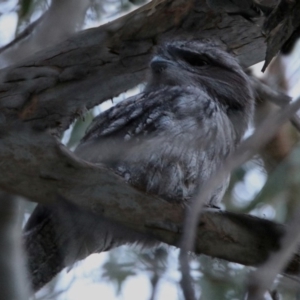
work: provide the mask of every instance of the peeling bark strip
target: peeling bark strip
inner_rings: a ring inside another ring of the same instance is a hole
[[[86,30],[59,44],[52,48],[41,51],[22,63],[2,70],[0,74],[0,108],[2,112],[16,118],[16,112],[22,120],[33,123],[35,127],[42,129],[55,127],[62,131],[66,129],[72,121],[86,110],[98,104],[119,94],[143,81],[150,55],[153,51],[153,47],[163,40],[181,38],[216,38],[221,40],[240,60],[246,67],[263,60],[265,52],[265,46],[261,31],[262,18],[256,19],[254,24],[238,16],[233,17],[226,14],[216,14],[207,7],[205,0],[166,0],[155,4],[151,3],[115,21],[96,28]]]

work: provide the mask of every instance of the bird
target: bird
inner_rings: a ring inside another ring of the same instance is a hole
[[[244,17],[246,19],[250,21],[254,18],[257,17],[261,16],[261,12],[262,13],[266,16],[267,16],[271,13],[273,8],[260,4],[253,0],[207,0],[207,3],[210,8],[216,11],[226,11],[228,14],[233,15],[240,15]]]
[[[254,98],[250,80],[234,57],[224,50],[215,40],[183,40],[168,41],[159,46],[150,62],[148,75],[144,91],[119,103],[113,107],[99,114],[92,122],[85,135],[74,152],[80,158],[95,164],[103,165],[125,179],[128,184],[146,193],[158,196],[165,200],[178,205],[189,206],[198,187],[204,185],[211,176],[216,173],[228,155],[232,154],[241,141],[252,119],[254,106]],[[39,289],[62,269],[94,252],[101,252],[128,243],[152,244],[152,240],[109,220],[104,220],[99,214],[93,226],[91,218],[85,217],[85,213],[76,208],[71,208],[64,216],[64,209],[59,211],[39,204],[25,225],[25,245],[28,255],[28,263],[34,290]],[[228,178],[212,191],[206,205],[210,207],[219,207],[228,184],[230,173]]]

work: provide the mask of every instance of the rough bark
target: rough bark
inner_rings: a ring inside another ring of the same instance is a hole
[[[264,71],[276,54],[281,50],[283,53],[288,54],[293,50],[294,46],[300,35],[300,19],[299,21],[300,3],[297,1],[292,1],[280,0],[277,6],[272,12],[268,19],[265,23],[263,27],[263,31],[267,37],[267,49],[265,62],[263,69]]]
[[[66,129],[72,120],[80,115],[88,109],[136,85],[144,80],[149,58],[153,51],[153,47],[163,40],[185,38],[215,38],[221,40],[241,62],[244,66],[249,66],[263,60],[265,51],[264,39],[261,33],[261,25],[264,18],[258,18],[254,24],[238,16],[232,17],[225,14],[216,14],[207,7],[205,0],[166,0],[155,6],[151,3],[115,21],[96,28],[83,31],[64,42],[52,48],[42,51],[24,62],[1,71],[0,76],[0,108],[2,112],[12,113],[13,118],[18,117],[27,122],[34,121],[36,127],[43,128],[60,126],[61,131]]]
[[[296,143],[298,138],[294,131],[291,123],[286,123],[280,129],[274,137],[260,152],[260,156],[264,162],[264,167],[270,175],[278,166],[291,152],[295,143]],[[268,70],[264,76],[263,82],[264,82],[274,91],[279,91],[284,94],[288,92],[287,82],[285,76],[284,65],[282,61],[282,56],[277,56],[269,66]],[[269,101],[267,94],[260,93],[256,99],[255,120],[254,118],[255,127],[258,127],[264,120],[266,115],[271,112],[275,112],[281,106],[278,102],[276,106],[274,102]],[[283,99],[283,94],[278,97]]]
[[[201,221],[197,229],[195,253],[204,254],[251,266],[257,266],[266,261],[270,254],[279,250],[281,239],[286,231],[285,226],[266,220],[251,216],[214,210],[203,211]],[[92,234],[95,241],[88,253],[96,253],[99,248],[98,244],[97,233],[102,231],[103,222],[99,222],[99,215],[72,206],[60,211],[64,214],[59,218],[54,213],[53,217],[48,214],[39,227],[26,234],[25,239],[25,244],[29,254],[28,263],[32,276],[31,280],[33,288],[37,290],[49,281],[69,263],[64,260],[66,253],[72,253],[72,243],[76,242],[76,236],[88,236]],[[126,224],[142,233],[174,246],[178,246],[181,239],[182,226],[181,219],[183,208],[178,206],[173,206],[171,215],[176,215],[176,219],[169,218],[169,211],[164,211],[165,218],[160,217],[159,222],[146,221],[134,224],[136,216],[131,214],[131,224]],[[284,271],[287,273],[298,276],[300,269],[300,253],[296,253]],[[49,234],[51,237],[56,236],[56,242],[49,244],[49,240],[44,237]],[[39,255],[38,258],[32,248],[39,244]],[[65,203],[56,204],[52,209],[58,212],[60,204],[65,208]],[[48,225],[54,222],[56,226]],[[59,231],[53,232],[54,227]],[[68,229],[68,234],[63,233]],[[40,235],[42,227],[43,235]],[[96,229],[91,231],[90,227]],[[143,199],[146,201],[151,199]]]

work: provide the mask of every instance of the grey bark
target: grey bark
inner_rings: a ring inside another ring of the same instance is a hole
[[[266,36],[267,45],[267,49],[265,63],[263,67],[264,71],[275,55],[277,55],[279,51],[281,51],[286,54],[290,53],[293,49],[296,42],[299,38],[300,34],[300,22],[299,17],[300,9],[300,5],[299,1],[290,1],[282,0],[278,2],[277,7],[273,10],[271,14],[267,20],[264,24],[263,31]]]
[[[170,1],[166,0],[154,7],[151,3],[111,23],[81,32],[62,43],[50,49],[46,49],[20,64],[3,70],[0,74],[0,109],[6,113],[12,113],[14,119],[16,115],[26,122],[34,121],[36,127],[41,128],[54,127],[64,131],[74,119],[90,108],[138,84],[145,78],[148,61],[156,44],[166,39],[193,38],[219,38],[246,67],[263,60],[265,49],[264,39],[261,33],[261,25],[264,18],[258,18],[255,25],[239,16],[231,17],[226,14],[215,13],[209,9],[204,0],[182,0]]]
[[[201,216],[201,223],[198,225],[196,239],[196,247],[195,252],[199,254],[205,254],[230,261],[252,266],[258,266],[267,260],[270,254],[279,250],[281,238],[286,232],[285,226],[270,221],[251,216],[213,210],[211,211],[204,211]],[[54,276],[65,267],[71,262],[64,261],[65,253],[72,253],[72,243],[76,243],[76,234],[80,235],[85,234],[90,238],[92,234],[96,243],[87,245],[90,254],[97,253],[97,249],[101,246],[101,239],[99,239],[102,230],[103,222],[99,222],[99,215],[86,211],[82,211],[75,207],[69,207],[66,209],[62,209],[63,218],[57,218],[57,214],[50,218],[46,218],[41,225],[49,230],[44,234],[56,235],[56,243],[49,244],[47,239],[40,235],[40,227],[26,234],[25,244],[29,254],[28,261],[33,276],[31,280],[34,289],[38,290]],[[171,223],[174,221],[160,219],[160,223],[145,222],[142,226],[136,223],[136,228],[145,235],[149,236],[171,245],[178,246],[181,238],[181,220],[177,223]],[[300,268],[300,254],[298,251],[285,269],[286,273],[293,275],[298,276]],[[49,222],[55,221],[57,229],[59,222],[64,230],[69,229],[68,234],[64,234],[64,231],[52,232],[54,226],[48,226]],[[41,252],[37,258],[32,249],[37,243]],[[65,203],[61,203],[52,210],[60,210],[59,205],[66,207]],[[43,255],[49,252],[49,248],[53,250],[50,255]],[[45,268],[50,265],[54,268]],[[90,230],[91,227],[96,230]],[[69,232],[73,232],[71,236]]]

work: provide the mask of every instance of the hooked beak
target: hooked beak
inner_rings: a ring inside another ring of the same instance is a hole
[[[162,73],[168,66],[168,65],[172,64],[172,62],[168,60],[163,58],[160,56],[154,56],[150,63],[150,66],[153,71],[153,72],[158,73]]]

